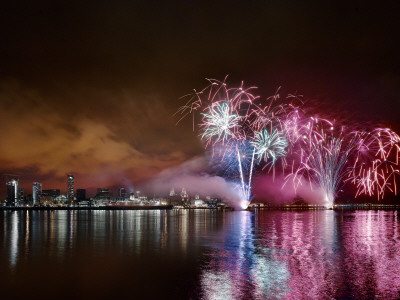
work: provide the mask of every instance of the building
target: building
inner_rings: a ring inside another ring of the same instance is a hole
[[[109,189],[102,188],[98,188],[95,197],[93,198],[93,202],[95,206],[102,206],[106,204],[110,203],[115,200],[114,199],[109,190]]]
[[[118,196],[123,199],[127,198],[127,192],[125,188],[123,187],[121,187],[118,192]]]
[[[32,194],[29,194],[25,196],[25,203],[31,206],[32,206],[33,201],[33,197]]]
[[[60,190],[58,189],[49,189],[45,190],[42,190],[40,198],[40,205],[45,206],[53,206],[54,203],[56,198],[59,196],[60,196]]]
[[[68,204],[71,205],[74,203],[74,176],[71,174],[67,174],[67,194]]]
[[[205,207],[207,206],[205,202],[203,200],[199,199],[195,199],[194,202],[194,206],[197,207]]]
[[[77,189],[76,192],[76,200],[78,201],[82,201],[86,200],[86,189]]]
[[[14,178],[6,182],[7,192],[6,206],[16,206],[18,202],[18,179],[16,179]]]
[[[63,195],[61,195],[57,196],[54,200],[54,203],[58,205],[66,205],[68,201],[67,196]]]
[[[35,207],[35,205],[39,205],[41,204],[40,200],[42,191],[42,184],[38,182],[34,182],[33,184],[32,193],[33,203],[32,203]]]
[[[48,206],[53,206],[54,202],[54,198],[51,196],[46,195],[46,196],[41,195],[40,200],[40,205],[43,206],[50,207]]]
[[[181,194],[182,202],[183,206],[188,207],[186,206],[190,206],[190,201],[189,196],[185,188],[182,188]]]
[[[18,187],[18,206],[24,206],[25,202],[24,199],[25,201],[24,197],[25,199],[24,194],[24,189],[22,187]]]

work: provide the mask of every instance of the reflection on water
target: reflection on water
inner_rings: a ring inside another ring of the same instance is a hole
[[[223,247],[212,250],[209,254],[210,260],[203,269],[202,282],[204,293],[208,299],[236,299],[251,298],[255,299],[276,298],[298,299],[303,298],[313,299],[338,298],[375,298],[396,299],[400,297],[400,226],[397,212],[375,211],[341,212],[325,211],[291,212],[270,211],[253,214],[246,212],[234,214],[230,226],[226,228]]]
[[[0,217],[4,229],[0,237],[0,279],[4,287],[2,291],[15,298],[39,295],[53,295],[55,291],[63,290],[68,298],[83,292],[88,297],[112,297],[128,293],[133,296],[152,298],[162,297],[216,299],[234,299],[369,298],[395,299],[400,297],[400,218],[397,211],[361,211],[351,212],[317,211],[290,212],[276,211],[248,212],[218,212],[211,210],[175,210],[171,211],[30,211],[1,212]],[[26,290],[17,289],[22,284],[26,286]]]
[[[276,259],[272,253],[270,248],[256,241],[257,237],[255,233],[253,214],[248,212],[241,212],[230,215],[233,216],[230,223],[227,227],[219,248],[212,249],[208,254],[210,261],[203,269],[201,281],[205,298],[210,299],[249,299],[254,298],[265,299],[265,297],[272,297],[281,298],[289,292],[287,284],[290,276],[287,263]]]

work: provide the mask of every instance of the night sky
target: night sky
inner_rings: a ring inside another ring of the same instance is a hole
[[[180,97],[207,84],[205,78],[223,79],[229,73],[229,83],[236,84],[243,80],[245,84],[259,86],[258,94],[263,97],[271,96],[280,86],[284,92],[299,93],[328,109],[339,111],[351,117],[380,122],[399,131],[400,85],[400,5],[388,2],[378,6],[359,1],[349,1],[343,4],[321,1],[311,4],[300,1],[237,2],[233,1],[167,1],[163,2],[137,1],[63,1],[0,1],[0,124],[1,130],[0,157],[0,173],[18,174],[26,193],[31,193],[33,180],[43,182],[43,189],[57,188],[66,191],[66,172],[76,174],[76,188],[90,188],[137,184],[147,180],[164,169],[178,165],[204,152],[203,147],[188,121],[175,126],[177,118],[172,115],[185,102]],[[1,184],[0,191],[3,196],[5,185]]]

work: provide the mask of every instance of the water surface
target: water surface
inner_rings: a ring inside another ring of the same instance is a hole
[[[400,214],[396,211],[299,211],[219,212],[211,210],[173,210],[169,211],[28,211],[0,212],[1,231],[0,238],[0,274],[2,298],[26,298],[57,299],[72,298],[101,299],[128,296],[132,298],[217,299],[317,299],[342,298],[367,299],[374,298],[393,299],[400,298]]]

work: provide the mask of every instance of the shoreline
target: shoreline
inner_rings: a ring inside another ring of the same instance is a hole
[[[229,211],[240,211],[242,210],[236,210],[230,207],[175,207],[172,205],[156,205],[152,206],[112,206],[90,207],[0,207],[0,211],[43,211],[66,210],[92,211],[111,210],[173,210],[171,209],[180,210],[206,210]],[[341,211],[346,210],[400,210],[400,205],[337,205],[332,208],[327,208],[323,206],[297,206],[277,206],[273,207],[269,206],[257,207],[250,207],[242,211],[250,211],[251,212],[264,210],[277,211],[286,211],[325,210]]]

